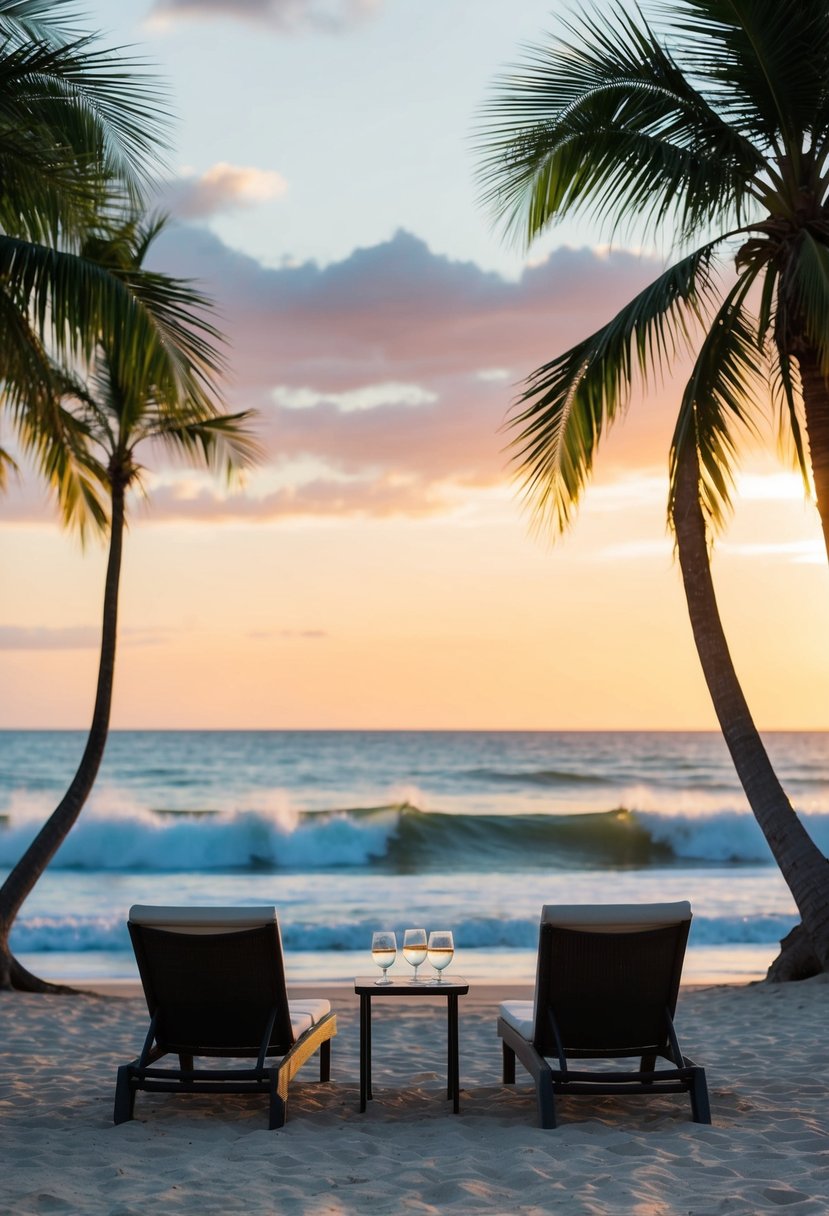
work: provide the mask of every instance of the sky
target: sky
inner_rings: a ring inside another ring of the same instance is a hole
[[[494,79],[558,22],[563,7],[544,0],[179,0],[109,0],[88,6],[88,26],[158,66],[175,119],[155,198],[176,221],[155,247],[156,266],[197,281],[214,299],[229,345],[228,407],[256,410],[263,461],[233,493],[207,475],[145,451],[146,496],[132,501],[124,561],[113,724],[114,728],[716,729],[716,723],[697,660],[666,519],[668,451],[684,365],[632,403],[603,445],[573,528],[555,542],[534,532],[511,469],[504,421],[525,375],[601,325],[662,268],[667,250],[615,243],[587,223],[559,225],[528,251],[507,243],[479,202],[472,135]],[[749,703],[762,729],[829,729],[829,573],[816,513],[768,435],[743,461],[733,518],[714,548],[714,573],[725,626]],[[0,549],[8,575],[0,602],[0,727],[84,728],[94,696],[105,549],[64,532],[39,481],[28,473],[11,484],[0,508]]]

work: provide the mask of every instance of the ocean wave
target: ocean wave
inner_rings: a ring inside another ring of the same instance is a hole
[[[595,772],[588,773],[569,770],[549,769],[523,770],[510,771],[487,768],[470,769],[463,775],[469,778],[490,783],[503,783],[513,785],[525,784],[543,786],[608,785],[608,778]]]
[[[752,815],[731,810],[701,814],[617,810],[587,814],[473,815],[424,812],[406,803],[379,807],[300,813],[288,809],[227,812],[120,811],[83,813],[52,862],[53,868],[92,871],[202,872],[243,870],[308,871],[366,868],[398,873],[521,869],[628,868],[699,864],[770,864],[772,855]],[[12,817],[0,829],[0,866],[11,867],[31,840],[40,822]],[[818,847],[829,853],[829,814],[802,816]]]
[[[130,952],[125,913],[121,916],[21,916],[12,929],[11,947],[19,953],[39,953]],[[778,943],[794,925],[794,917],[759,914],[751,916],[694,917],[689,942],[691,946],[761,945]],[[377,920],[358,917],[343,923],[294,922],[281,915],[280,926],[286,952],[324,952],[365,951]],[[457,949],[496,949],[536,950],[538,938],[538,919],[525,917],[507,918],[492,916],[454,920],[454,936]]]

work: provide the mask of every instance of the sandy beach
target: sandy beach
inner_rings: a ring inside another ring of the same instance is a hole
[[[445,1100],[443,1008],[421,1001],[403,1005],[374,1002],[374,1099],[365,1115],[358,1114],[358,1023],[356,999],[346,987],[327,990],[340,1017],[330,1086],[318,1085],[313,1062],[293,1084],[286,1127],[269,1133],[264,1102],[257,1097],[183,1098],[139,1094],[135,1121],[115,1128],[111,1120],[116,1065],[137,1055],[147,1026],[146,1008],[134,987],[114,986],[107,995],[44,998],[10,993],[0,996],[0,1153],[2,1160],[0,1212],[28,1216],[56,1213],[133,1216],[168,1213],[548,1213],[702,1216],[715,1213],[825,1213],[829,1208],[827,984],[820,979],[790,986],[736,986],[683,990],[677,1013],[682,1048],[707,1068],[714,1123],[709,1127],[692,1124],[684,1097],[561,1100],[559,1129],[544,1132],[535,1126],[534,1094],[519,1066],[516,1088],[500,1085],[500,1045],[493,1031],[497,1001],[527,992],[477,984],[461,1002],[461,1112],[453,1117]]]

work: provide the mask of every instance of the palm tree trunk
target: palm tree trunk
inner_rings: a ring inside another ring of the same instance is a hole
[[[826,550],[829,557],[829,393],[826,380],[821,370],[817,355],[813,348],[799,351],[797,357],[799,366],[811,465],[815,487],[816,503],[820,515]]]
[[[729,651],[717,605],[710,566],[705,522],[699,500],[699,466],[696,450],[691,446],[679,456],[673,518],[679,559],[694,638],[702,668],[722,732],[752,810],[795,901],[821,970],[829,972],[829,862],[814,844],[791,805],[773,769],[742,692]]]
[[[9,947],[9,934],[19,910],[74,824],[90,793],[102,759],[108,734],[112,696],[116,645],[118,600],[122,555],[126,480],[117,472],[111,474],[111,518],[110,539],[103,608],[101,648],[95,705],[86,745],[76,774],[64,797],[10,873],[0,890],[0,989],[18,988],[27,991],[68,991],[62,987],[49,984],[31,975],[13,956]]]

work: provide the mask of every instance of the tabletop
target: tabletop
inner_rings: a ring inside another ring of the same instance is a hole
[[[456,977],[452,980],[446,979],[439,983],[430,980],[392,979],[389,984],[378,983],[375,976],[354,978],[354,992],[361,995],[407,995],[411,996],[446,995],[463,995],[469,992],[469,983],[461,977]]]

